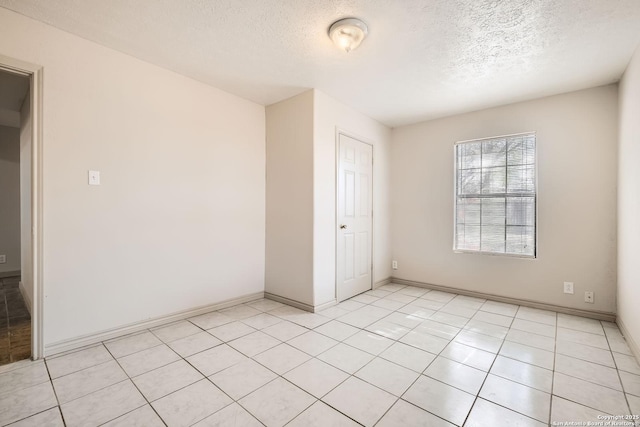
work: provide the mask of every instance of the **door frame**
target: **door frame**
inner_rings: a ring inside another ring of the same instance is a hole
[[[372,165],[371,188],[371,205],[372,209],[371,220],[371,250],[370,257],[371,261],[370,284],[370,290],[373,290],[374,276],[375,233],[374,235],[375,225],[375,193],[374,189],[375,177],[375,144],[370,139],[336,126],[335,133],[335,157],[336,161],[335,166],[335,215],[334,219],[335,241],[335,298],[337,303],[341,303],[344,299],[341,300],[338,289],[339,284],[338,271],[338,250],[339,230],[338,226],[339,220],[339,184],[340,162],[340,136],[342,135],[356,140],[372,147],[372,154],[371,161]]]
[[[33,289],[31,316],[32,328],[31,339],[31,357],[33,361],[44,357],[43,333],[43,281],[42,277],[43,253],[43,173],[42,156],[43,152],[42,145],[43,73],[43,67],[16,59],[0,55],[0,70],[29,77],[30,81],[30,87],[31,117],[32,121],[31,130],[31,214],[32,223],[31,246]]]

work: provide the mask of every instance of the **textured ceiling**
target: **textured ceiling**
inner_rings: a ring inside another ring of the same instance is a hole
[[[0,0],[0,5],[91,40],[202,81],[250,100],[267,105],[287,98],[309,88],[315,88],[388,125],[395,126],[432,118],[615,82],[619,79],[640,40],[640,0],[222,0]],[[359,17],[369,25],[369,36],[357,50],[347,54],[335,48],[326,34],[332,21],[349,16]]]

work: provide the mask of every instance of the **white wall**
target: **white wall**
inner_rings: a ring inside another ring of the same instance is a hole
[[[15,272],[20,271],[20,154],[20,129],[11,127],[0,126],[0,255],[6,255],[6,263],[0,265],[0,273]]]
[[[314,154],[313,158],[314,192],[314,222],[313,226],[314,242],[314,301],[316,306],[335,300],[336,296],[336,179],[336,128],[373,145],[374,167],[373,187],[374,219],[373,241],[374,283],[389,278],[391,274],[389,187],[390,171],[390,151],[391,129],[326,95],[318,90],[314,90]]]
[[[265,206],[265,124],[263,107],[190,79],[101,46],[33,20],[0,8],[0,54],[44,66],[43,146],[44,244],[43,262],[45,346],[60,341],[264,290]],[[102,171],[102,186],[87,186],[88,169]]]
[[[627,339],[632,342],[636,356],[640,358],[640,312],[638,305],[640,298],[640,171],[639,163],[640,155],[640,48],[633,57],[620,83],[620,105],[619,153],[618,190],[618,320],[622,322],[629,335]]]
[[[615,312],[616,267],[617,85],[610,85],[426,122],[393,130],[391,155],[392,185],[392,255],[400,264],[394,276],[399,278],[582,309]],[[453,144],[457,141],[517,133],[537,130],[538,170],[538,258],[534,260],[472,254],[453,253]],[[572,281],[575,285],[575,295],[562,294],[563,281]],[[583,295],[586,290],[595,291],[595,304],[583,303]]]
[[[310,90],[287,100],[266,107],[267,185],[266,212],[266,252],[265,291],[283,297],[313,306],[313,106],[313,91]]]
[[[391,130],[385,126],[363,115],[317,90],[310,90],[300,95],[267,107],[267,209],[266,292],[281,296],[316,307],[334,301],[336,296],[336,130],[341,129],[374,145],[374,281],[390,278],[389,156]]]
[[[31,159],[32,153],[32,129],[31,106],[31,91],[26,94],[20,113],[20,192],[21,226],[20,244],[21,250],[21,273],[22,291],[30,311],[33,301],[34,286],[33,279],[32,232],[31,203],[32,163]]]

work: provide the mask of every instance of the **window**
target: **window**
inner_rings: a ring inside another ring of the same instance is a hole
[[[535,133],[507,136],[455,143],[455,230],[454,251],[513,255],[527,257],[536,257],[536,177]]]

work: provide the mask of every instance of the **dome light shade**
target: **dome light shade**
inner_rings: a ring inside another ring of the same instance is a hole
[[[336,21],[329,27],[329,36],[337,47],[348,52],[357,48],[367,35],[368,33],[368,29],[366,24],[357,18],[347,18]]]

